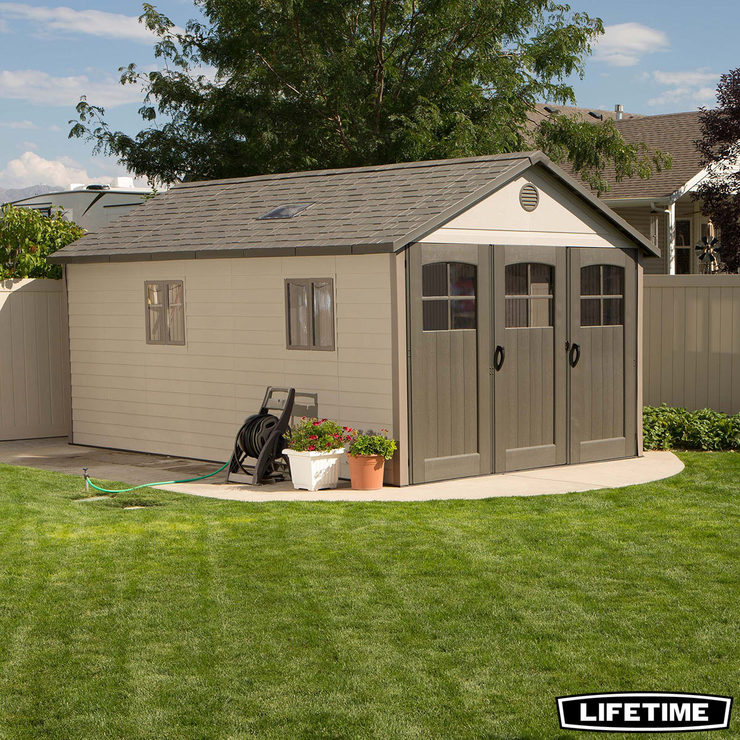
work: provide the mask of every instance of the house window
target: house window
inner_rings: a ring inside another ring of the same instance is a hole
[[[553,307],[554,288],[553,283],[553,268],[549,265],[537,263],[518,263],[505,266],[505,328],[541,328],[552,327],[554,322]]]
[[[145,286],[146,333],[146,340],[148,344],[170,345],[185,345],[184,308],[184,290],[183,281],[146,281]]]
[[[285,280],[287,344],[287,349],[320,350],[335,350],[333,279],[329,278],[319,279],[292,279]]]
[[[689,274],[691,271],[691,261],[693,249],[691,241],[691,221],[687,219],[682,219],[676,221],[675,264],[675,268],[676,274]]]
[[[612,265],[591,265],[581,268],[581,319],[580,323],[582,327],[624,325],[624,268]]]
[[[423,331],[438,331],[476,329],[477,325],[476,302],[476,265],[456,262],[439,262],[424,265],[422,269],[422,309]]]

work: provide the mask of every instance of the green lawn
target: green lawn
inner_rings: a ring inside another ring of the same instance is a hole
[[[596,691],[671,690],[733,695],[738,689],[738,600],[740,453],[686,453],[687,470],[674,479],[620,490],[544,497],[397,504],[307,503],[243,504],[152,491],[94,503],[74,502],[82,495],[80,478],[0,465],[0,738],[7,738],[173,738],[535,738],[586,737],[558,730],[555,696]],[[739,736],[737,715],[730,731],[707,737]],[[124,510],[133,503],[148,504],[144,509]]]

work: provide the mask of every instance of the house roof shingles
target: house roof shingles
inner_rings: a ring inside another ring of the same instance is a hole
[[[621,120],[615,124],[627,142],[633,143],[642,142],[651,150],[659,149],[672,156],[672,167],[659,173],[653,173],[650,179],[630,178],[617,183],[613,168],[607,170],[605,174],[612,187],[604,199],[624,198],[666,197],[677,191],[702,170],[701,158],[694,142],[701,137],[700,124],[700,111],[651,116]]]
[[[645,143],[650,151],[659,150],[672,156],[672,168],[659,173],[654,172],[648,181],[637,177],[617,181],[614,166],[606,167],[604,176],[611,189],[601,196],[604,201],[628,199],[665,199],[681,188],[703,169],[699,153],[694,143],[701,136],[700,125],[700,111],[655,115],[646,115],[623,112],[621,120],[616,120],[617,113],[612,111],[563,105],[538,103],[532,111],[529,123],[532,130],[542,121],[554,114],[560,114],[598,125],[607,120],[613,121],[628,143]],[[562,165],[569,175],[581,182],[580,176],[567,163]]]
[[[646,180],[636,177],[617,182],[614,166],[607,167],[603,173],[611,189],[601,197],[604,201],[635,198],[666,198],[677,191],[703,169],[699,152],[694,143],[701,136],[700,125],[700,111],[658,115],[623,114],[622,120],[616,120],[616,112],[567,106],[547,106],[566,116],[579,118],[596,125],[607,119],[612,119],[625,140],[630,143],[645,143],[650,151],[659,150],[672,156],[672,167],[659,173],[655,172]],[[537,122],[550,115],[543,104],[537,104],[534,114]],[[580,176],[566,163],[564,168],[571,176],[580,181]],[[592,111],[603,116],[600,120],[588,114]]]
[[[559,177],[568,177],[538,151],[513,154],[355,168],[279,174],[180,184],[148,201],[97,232],[89,234],[51,256],[53,261],[62,263],[71,262],[236,256],[381,252],[395,251],[435,229],[537,162],[554,170]],[[651,249],[643,237],[574,182],[569,184],[644,247]],[[312,203],[310,207],[289,219],[258,219],[280,205]]]

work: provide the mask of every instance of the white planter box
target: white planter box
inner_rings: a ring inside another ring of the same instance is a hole
[[[288,456],[290,463],[291,477],[294,488],[312,491],[337,487],[339,475],[339,463],[346,450],[342,448],[329,451],[297,451],[289,449],[283,451]]]

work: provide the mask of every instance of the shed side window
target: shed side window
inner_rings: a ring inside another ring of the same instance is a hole
[[[334,351],[335,345],[333,278],[315,279],[292,279],[285,279],[287,349],[322,350]]]
[[[147,344],[174,345],[185,345],[184,309],[184,288],[183,281],[147,281],[145,285],[146,337]]]

